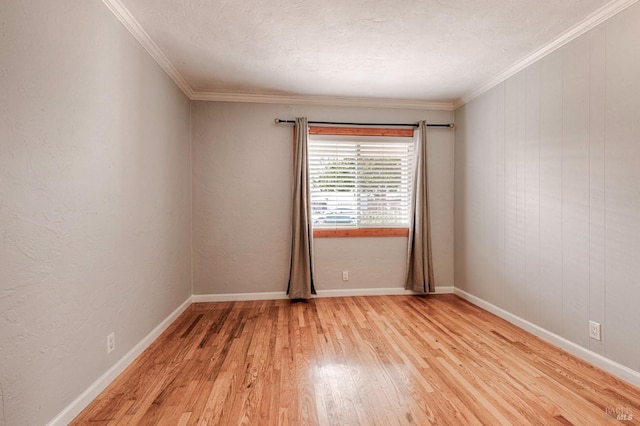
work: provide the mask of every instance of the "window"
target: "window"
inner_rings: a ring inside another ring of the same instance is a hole
[[[309,141],[309,178],[313,226],[315,230],[330,229],[344,230],[353,229],[378,229],[372,235],[389,235],[385,232],[379,232],[381,228],[395,228],[405,232],[390,232],[391,235],[405,235],[410,222],[414,142],[412,129],[401,129],[406,136],[358,136],[323,134],[314,134],[310,130]],[[315,236],[348,236],[357,234],[319,235],[314,231]],[[385,134],[383,133],[366,132],[370,134]]]

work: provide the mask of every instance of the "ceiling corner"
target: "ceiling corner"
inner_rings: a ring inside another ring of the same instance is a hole
[[[124,5],[118,0],[101,0],[107,7],[124,26],[142,46],[181,90],[190,100],[195,95],[193,90],[184,78],[156,44]]]
[[[612,0],[580,22],[561,34],[556,38],[500,73],[491,78],[465,94],[458,100],[454,104],[454,109],[456,109],[491,89],[539,60],[564,46],[597,26],[613,16],[639,1],[640,0]]]

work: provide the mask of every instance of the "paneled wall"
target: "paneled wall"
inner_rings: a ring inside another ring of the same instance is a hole
[[[462,107],[456,111],[455,195],[455,286],[507,311],[635,370],[640,370],[640,153],[640,6],[636,4]],[[588,320],[602,323],[602,342],[589,339]]]

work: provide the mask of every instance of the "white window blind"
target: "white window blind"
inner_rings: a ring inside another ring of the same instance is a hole
[[[414,143],[413,138],[357,136],[352,137],[338,136],[309,135],[309,176],[313,227],[318,228],[355,227],[359,228],[374,227],[408,227],[411,202]]]

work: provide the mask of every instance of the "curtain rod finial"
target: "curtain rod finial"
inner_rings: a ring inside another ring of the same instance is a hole
[[[455,123],[450,123],[449,126],[451,129],[455,128]]]
[[[279,118],[275,118],[274,120],[275,124],[279,124],[280,123],[280,119]]]

